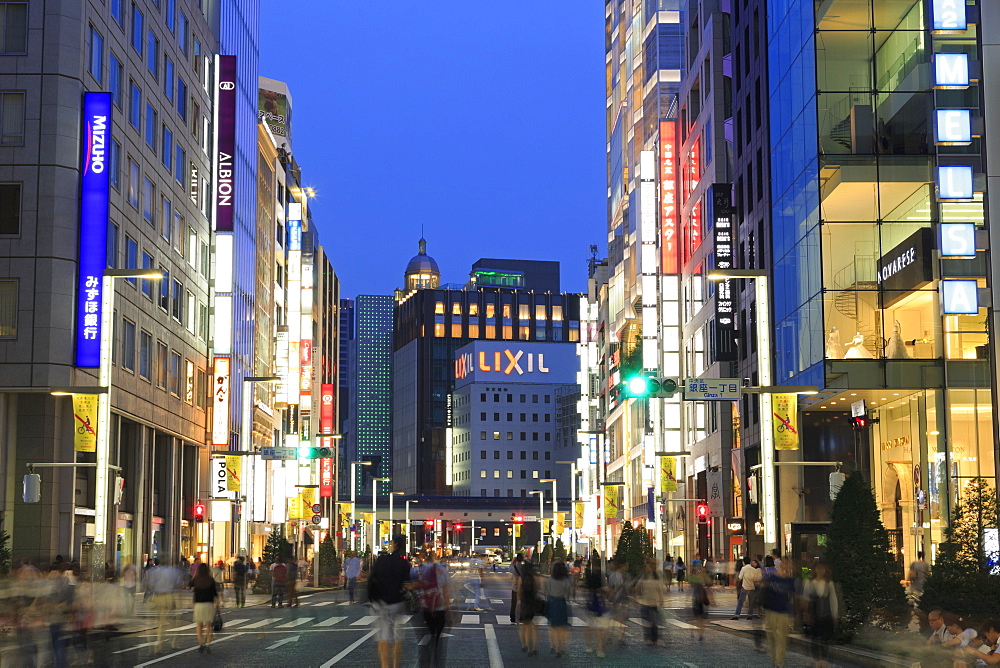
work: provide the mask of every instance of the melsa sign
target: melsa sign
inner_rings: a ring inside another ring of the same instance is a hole
[[[550,369],[545,366],[545,353],[526,352],[520,349],[506,349],[502,351],[469,353],[461,354],[455,361],[455,380],[464,379],[475,370],[487,372],[501,372],[506,375],[523,375],[527,373],[549,373]]]

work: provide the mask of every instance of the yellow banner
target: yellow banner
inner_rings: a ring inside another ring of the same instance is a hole
[[[287,499],[288,507],[288,520],[296,520],[303,519],[301,496],[295,496]]]
[[[797,412],[797,394],[775,394],[772,398],[772,420],[773,438],[776,450],[795,450],[799,448],[799,424]]]
[[[676,467],[676,457],[660,457],[661,493],[672,493],[677,492]]]
[[[92,453],[96,451],[97,435],[98,395],[80,394],[74,394],[72,398],[74,417],[74,425],[75,429],[74,446],[75,451]]]
[[[365,523],[369,525],[372,524],[373,520],[373,513],[367,512],[368,513],[363,513],[363,518]]]
[[[241,489],[241,477],[242,457],[238,456],[226,456],[227,491],[235,491],[239,492]]]
[[[314,505],[318,502],[317,498],[317,494],[318,490],[315,488],[304,488],[301,493],[301,497],[304,503],[310,506]]]
[[[514,527],[514,533],[515,537],[521,537],[521,531],[522,525],[520,524],[515,524]]]
[[[604,486],[605,496],[604,504],[605,508],[605,519],[616,519],[619,515],[620,500],[619,499],[619,485],[610,485],[605,487]]]
[[[340,518],[340,528],[343,529],[349,528],[350,524],[350,503],[344,503],[342,502],[337,504]]]
[[[565,520],[566,512],[557,512],[555,521],[555,533],[560,536],[565,530]]]
[[[578,531],[583,529],[584,523],[585,502],[579,501],[574,502],[574,523]]]

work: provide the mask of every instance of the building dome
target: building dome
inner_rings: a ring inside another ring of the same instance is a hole
[[[440,284],[440,272],[436,261],[426,253],[426,239],[420,238],[418,252],[409,262],[405,271],[404,277],[407,290],[412,290],[426,288],[437,288]]]

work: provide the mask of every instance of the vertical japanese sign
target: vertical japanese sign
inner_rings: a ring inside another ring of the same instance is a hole
[[[328,498],[333,496],[333,458],[320,458],[320,497]],[[332,439],[322,439],[325,441],[327,440],[332,441]]]
[[[712,193],[715,266],[717,270],[727,271],[733,269],[733,207],[731,189],[731,184],[721,183],[712,185]],[[715,318],[716,322],[716,361],[738,361],[736,338],[735,312],[731,278],[716,282]]]
[[[351,504],[348,502],[342,502],[337,504],[341,528],[346,531],[350,529],[351,515]]]
[[[242,458],[237,455],[227,455],[225,459],[226,464],[227,482],[227,491],[237,492],[241,491],[241,482],[242,474],[241,470],[242,464]]]
[[[709,511],[709,518],[724,517],[723,487],[722,489],[722,472],[718,470],[714,471],[710,470],[706,472],[707,490],[707,503]]]
[[[679,272],[678,233],[678,221],[676,163],[676,121],[666,120],[660,122],[660,150],[659,154],[660,180],[660,233],[661,273],[666,274],[675,274]]]
[[[700,197],[691,205],[684,229],[684,251],[683,260],[686,261],[694,255],[702,243],[701,198]],[[698,185],[701,171],[699,141],[695,140],[690,149],[682,178],[684,188],[685,204],[689,202]]]
[[[230,384],[230,359],[226,357],[216,357],[214,361],[212,441],[212,445],[228,445],[230,433],[229,426]]]
[[[619,486],[615,485],[609,485],[604,487],[605,495],[605,519],[617,519],[619,516],[620,498],[619,491]]]
[[[228,489],[227,457],[211,457],[211,471],[213,498],[230,498],[230,493]]]
[[[799,440],[797,406],[797,394],[774,394],[773,399],[773,413],[772,420],[773,438],[776,450],[796,450],[799,446]]]
[[[320,426],[319,435],[329,435],[333,434],[334,420],[334,388],[333,384],[322,384],[321,391]]]
[[[107,263],[107,242],[109,210],[110,160],[110,142],[112,105],[111,93],[93,92],[84,94],[83,106],[82,155],[79,243],[79,268],[77,290],[77,314],[76,367],[100,367],[101,333],[102,283]]]
[[[236,56],[216,55],[216,77],[214,115],[215,141],[214,162],[214,229],[218,232],[234,232],[235,206],[234,189],[235,177],[236,117],[237,98],[236,81],[237,75]]]
[[[98,395],[74,394],[72,397],[75,433],[74,440],[74,448],[76,452],[85,452],[92,453],[96,451],[97,433],[97,417]]]
[[[585,502],[581,501],[576,501],[574,504],[574,524],[578,531],[582,531],[584,524]]]
[[[556,512],[555,527],[555,533],[560,536],[565,530],[565,520],[566,512]]]
[[[660,457],[660,467],[661,493],[673,493],[677,492],[676,468],[676,457]]]

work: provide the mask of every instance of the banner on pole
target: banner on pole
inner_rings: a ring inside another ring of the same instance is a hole
[[[660,457],[661,493],[672,493],[677,492],[676,467],[676,457]]]
[[[616,485],[609,485],[604,488],[605,494],[605,519],[617,519],[619,515],[620,500],[619,499],[619,487]]]
[[[233,456],[227,455],[226,457],[227,491],[234,491],[239,492],[241,489],[241,457],[237,455]]]
[[[75,452],[84,452],[91,453],[96,452],[97,430],[98,395],[80,394],[72,395],[75,431],[74,444]]]
[[[773,399],[773,413],[772,420],[773,438],[776,450],[797,450],[799,446],[799,439],[797,405],[797,394],[774,394]]]

